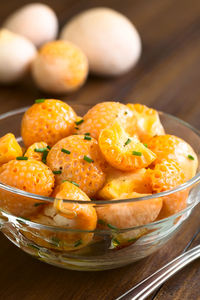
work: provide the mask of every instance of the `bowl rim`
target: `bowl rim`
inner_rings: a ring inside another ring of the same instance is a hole
[[[146,195],[146,196],[134,198],[127,199],[107,200],[93,200],[89,201],[81,200],[76,200],[62,199],[64,203],[87,204],[91,204],[95,206],[103,205],[118,204],[125,203],[129,203],[147,200],[151,200],[157,198],[162,198],[171,194],[182,191],[200,182],[200,171],[195,176],[190,179],[182,184],[170,190],[165,191],[160,193]],[[0,188],[7,191],[17,195],[23,196],[41,201],[44,201],[48,203],[53,203],[56,198],[42,196],[24,191],[7,185],[0,182]],[[172,119],[186,127],[196,134],[200,139],[200,131],[192,126],[188,123],[170,114],[162,112],[163,111],[158,111],[160,115],[164,115]],[[21,113],[25,112],[30,106],[24,107],[6,112],[0,115],[0,120],[6,119],[6,118],[14,116]],[[86,107],[84,106],[92,107],[88,104],[76,104],[76,102],[74,106],[79,106]],[[73,104],[68,101],[68,102],[73,108]]]

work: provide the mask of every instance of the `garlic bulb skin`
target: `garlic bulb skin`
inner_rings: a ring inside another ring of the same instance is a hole
[[[82,49],[88,58],[90,71],[93,73],[101,75],[114,76],[120,75],[130,70],[137,62],[141,53],[141,42],[139,34],[133,24],[123,15],[109,8],[100,7],[98,8],[93,8],[85,11],[79,14],[66,24],[62,30],[60,38],[62,39],[71,41]]]
[[[36,55],[36,49],[34,45],[30,41],[23,37],[19,35],[13,33],[5,29],[1,29],[0,32],[0,83],[11,83],[16,81],[20,79],[27,72],[29,68],[31,63]]]
[[[58,31],[58,21],[55,12],[48,6],[44,4],[38,3],[31,3],[33,4],[28,4],[20,8],[13,13],[8,17],[3,25],[3,27],[11,31],[24,36],[30,40],[37,47],[47,42],[55,39],[57,35]]]

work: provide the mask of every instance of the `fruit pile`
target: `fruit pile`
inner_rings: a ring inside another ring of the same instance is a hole
[[[190,179],[196,174],[198,162],[196,154],[190,145],[182,139],[172,135],[166,134],[159,118],[158,112],[140,104],[124,104],[116,102],[106,102],[100,103],[91,108],[83,117],[77,116],[76,112],[66,103],[56,99],[38,99],[25,113],[22,120],[21,133],[25,148],[24,152],[12,134],[8,133],[0,139],[0,182],[29,193],[14,194],[2,189],[0,191],[0,207],[18,217],[24,217],[41,224],[81,230],[73,233],[59,232],[52,237],[58,241],[59,246],[51,243],[51,248],[58,247],[62,249],[71,250],[82,248],[92,241],[93,237],[92,231],[97,227],[105,229],[126,228],[143,225],[176,213],[187,206],[188,190],[177,192],[164,197],[155,197],[151,199],[113,204],[98,205],[90,204],[91,200],[103,200],[132,199],[163,192],[172,189]],[[47,241],[26,231],[25,235],[40,245],[47,246]],[[30,193],[55,198],[52,202],[45,201],[32,197]],[[39,233],[48,238],[50,234],[45,231]],[[64,200],[77,200],[77,202],[63,201]]]

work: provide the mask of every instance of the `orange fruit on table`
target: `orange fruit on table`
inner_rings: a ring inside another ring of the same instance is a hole
[[[46,142],[50,146],[54,145],[58,141],[64,137],[69,136],[73,131],[76,118],[76,114],[72,108],[67,104],[59,100],[51,99],[38,99],[35,104],[30,107],[25,113],[22,120],[21,133],[25,146],[28,147],[36,142]]]
[[[110,205],[106,205],[101,207],[97,207],[97,213],[99,222],[103,223],[105,228],[112,228],[124,229],[147,224],[152,222],[156,219],[159,214],[162,207],[162,198],[155,198],[153,199],[145,200],[127,203],[112,204],[112,200]],[[147,196],[147,194],[131,193],[122,194],[122,199],[128,199]]]
[[[131,124],[129,132],[131,134],[137,134],[140,140],[145,141],[146,141],[156,135],[161,135],[165,134],[164,128],[163,127],[160,121],[159,115],[157,111],[144,105],[140,104],[127,104],[128,108],[132,110],[133,114],[133,118]]]
[[[42,161],[44,156],[44,152],[46,156],[46,152],[50,151],[49,150],[47,147],[48,146],[47,143],[43,142],[39,142],[35,143],[30,146],[29,146],[24,155],[25,156],[32,159],[39,161]]]
[[[180,166],[185,176],[185,180],[188,180],[195,176],[197,169],[198,165],[198,161],[196,153],[194,151],[190,145],[182,139],[173,135],[165,134],[167,135],[157,136],[154,137],[148,141],[148,148],[152,151],[157,155],[157,159],[152,163],[156,164],[164,159],[170,159],[176,161]]]
[[[134,192],[146,194],[147,193],[151,193],[151,190],[148,183],[146,179],[146,169],[144,168],[129,172],[125,172],[112,168],[110,168],[110,169],[106,176],[106,180],[105,184],[102,189],[98,192],[98,198],[100,199],[109,200],[121,198],[121,195],[126,193],[130,193]]]
[[[156,159],[156,155],[144,145],[135,137],[129,137],[122,126],[117,122],[112,125],[102,130],[99,136],[99,146],[103,155],[108,163],[112,166],[120,170],[124,171],[128,171],[146,167],[152,163]]]
[[[85,81],[87,77],[88,73],[88,61],[86,56],[81,49],[71,42],[60,40],[49,42],[42,46],[32,64],[32,74],[35,81],[40,88],[45,91],[53,93],[67,93],[75,90],[79,88]]]
[[[51,149],[47,157],[47,165],[51,168],[55,175],[57,184],[61,184],[63,180],[68,180],[76,183],[89,197],[95,195],[98,190],[101,189],[105,181],[105,174],[104,169],[105,161],[100,151],[97,141],[89,136],[79,135],[72,135],[57,142]]]
[[[52,172],[46,165],[41,162],[31,159],[26,160],[12,160],[0,167],[0,182],[10,186],[30,193],[37,194],[43,196],[50,196],[53,190],[54,186],[54,176]],[[41,202],[38,200],[9,192],[0,188],[0,207],[8,212],[20,217],[28,216],[38,211],[39,207],[37,203]]]
[[[179,164],[172,160],[162,160],[161,162],[156,164],[153,170],[148,169],[147,174],[147,179],[151,188],[153,193],[158,193],[170,190],[175,187],[185,182],[185,176]],[[164,218],[174,214],[180,211],[187,206],[187,202],[188,190],[178,192],[174,193],[163,198],[163,206],[161,211],[158,218]]]
[[[133,115],[132,111],[125,105],[121,103],[117,102],[103,102],[97,104],[90,109],[84,116],[82,120],[82,123],[76,125],[80,128],[77,132],[80,134],[84,134],[89,132],[91,136],[97,139],[98,139],[100,132],[108,126],[110,126],[112,122],[118,120],[122,125],[125,129],[129,124],[129,120],[130,121]]]
[[[77,204],[64,202],[63,199],[75,200],[79,200],[90,201],[87,195],[79,188],[73,184],[67,181],[56,187],[54,191],[52,196],[55,197],[54,204],[50,204],[44,207],[43,212],[31,218],[32,221],[41,223],[41,224],[54,226],[68,229],[85,230],[91,231],[95,230],[97,222],[97,216],[95,208],[89,204]],[[86,246],[93,238],[93,233],[87,232],[82,232],[58,231],[44,230],[42,229],[39,231],[31,229],[31,232],[28,233],[24,232],[25,236],[33,241],[38,245],[49,248],[69,250],[76,250]]]
[[[10,161],[11,160],[15,159],[17,156],[21,156],[22,154],[22,150],[15,137],[12,133],[9,133],[0,138],[0,165],[1,165]]]

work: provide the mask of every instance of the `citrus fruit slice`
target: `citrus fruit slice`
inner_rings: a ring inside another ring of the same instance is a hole
[[[111,168],[109,172],[107,173],[106,178],[106,182],[104,186],[98,193],[98,197],[99,199],[110,200],[120,198],[122,194],[127,193],[137,192],[138,193],[151,193],[151,190],[146,179],[147,179],[146,174],[146,169],[144,168],[129,172],[125,172],[117,170],[118,169]]]
[[[129,137],[122,126],[117,122],[115,122],[109,127],[101,131],[99,138],[99,146],[103,155],[108,163],[112,166],[120,170],[124,171],[128,171],[146,167],[152,163],[156,159],[156,155],[144,145],[135,137]]]
[[[12,133],[9,133],[0,138],[0,165],[1,165],[10,161],[11,160],[15,159],[17,156],[21,156],[22,154],[22,150],[15,137]]]

